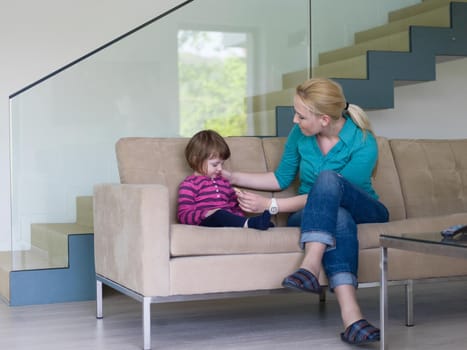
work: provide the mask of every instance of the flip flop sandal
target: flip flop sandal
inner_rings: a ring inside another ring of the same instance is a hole
[[[282,286],[287,288],[294,289],[306,292],[321,294],[322,289],[316,276],[312,273],[304,268],[300,268],[299,270],[285,278],[282,283]]]
[[[341,340],[349,344],[356,345],[361,345],[369,343],[376,342],[380,340],[380,330],[372,325],[365,319],[361,319],[353,323],[346,328],[345,332],[340,334]]]

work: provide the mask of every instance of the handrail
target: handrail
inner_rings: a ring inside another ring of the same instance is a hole
[[[69,68],[95,54],[119,41],[129,36],[147,26],[162,18],[194,1],[195,0],[188,0],[152,19],[127,32],[105,44],[90,52],[84,55],[60,68],[52,72],[32,83],[28,85],[14,93],[9,96],[10,99],[24,92],[48,79]]]

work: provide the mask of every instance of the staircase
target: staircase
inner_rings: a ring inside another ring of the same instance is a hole
[[[95,299],[95,283],[94,260],[93,235],[92,196],[76,198],[77,218],[75,223],[43,223],[31,225],[31,248],[28,250],[8,252],[0,252],[0,295],[12,306],[86,300]]]
[[[446,0],[427,0],[419,4],[391,12],[388,16],[388,24],[357,33],[354,37],[355,45],[319,54],[319,66],[312,68],[312,76],[330,77],[341,84],[349,102],[360,105],[364,109],[382,109],[394,107],[394,86],[398,84],[407,84],[425,81],[436,80],[436,62],[442,56],[446,57],[467,56],[467,0],[450,1]],[[249,102],[255,114],[273,111],[279,106],[290,106],[297,85],[302,82],[306,71],[283,74],[283,90],[269,93],[264,95],[251,97]],[[277,125],[278,134],[287,134],[288,130],[281,130],[281,125]],[[291,111],[280,107],[279,111],[290,115]],[[275,119],[279,120],[278,112]]]

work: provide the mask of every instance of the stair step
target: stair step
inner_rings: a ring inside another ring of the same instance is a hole
[[[448,5],[414,16],[409,17],[367,30],[359,32],[355,34],[355,43],[360,43],[396,33],[409,29],[409,27],[415,25],[419,26],[442,27],[450,27],[450,9],[449,5]]]
[[[282,88],[285,89],[293,88],[294,89],[300,84],[304,81],[308,79],[310,77],[310,73],[308,69],[304,69],[306,70],[302,70],[283,74],[282,79]]]
[[[48,253],[42,249],[32,246],[27,250],[0,252],[0,267],[5,271],[28,270],[37,269],[48,268],[55,267],[50,265],[49,260]]]
[[[85,234],[93,232],[93,228],[88,226],[82,225],[75,223],[43,223],[41,224],[31,224],[31,245],[46,252],[48,256],[48,267],[63,267],[68,265],[68,236],[71,234]]]
[[[275,110],[262,110],[264,111],[253,112],[248,114],[249,119],[253,121],[254,133],[257,135],[274,135],[276,132],[276,123],[275,119],[276,117]]]
[[[313,77],[349,78],[354,78],[365,79],[367,75],[366,60],[366,55],[360,56],[320,66],[313,69]],[[288,106],[292,104],[294,93],[295,95],[295,87],[294,87],[259,95],[258,95],[247,98],[247,104],[251,106],[253,113],[258,113],[262,111],[274,111],[276,106]]]
[[[426,0],[424,2],[404,8],[390,12],[388,18],[390,22],[401,20],[406,18],[411,17],[424,12],[430,11],[437,8],[449,5],[453,0]],[[455,0],[457,2],[467,2],[467,0]]]
[[[8,302],[10,298],[9,275],[11,268],[11,252],[6,252],[2,251],[0,254],[0,297]]]
[[[346,59],[322,65],[313,68],[313,77],[345,78],[366,79],[367,77],[367,57],[365,53],[364,55],[353,57]]]
[[[361,56],[365,56],[367,51],[373,50],[386,51],[403,51],[408,52],[410,49],[410,36],[408,31],[402,31],[350,46],[322,53],[319,56],[319,65],[313,69],[313,76],[321,76],[341,78],[366,78],[366,60]],[[364,65],[358,69],[352,65],[356,62],[360,62]],[[326,66],[332,63],[336,63],[336,66]],[[288,84],[287,88],[293,87]],[[346,61],[349,59],[354,59],[356,60]],[[356,69],[359,72],[355,73]],[[303,75],[303,71],[300,73]]]
[[[275,111],[276,106],[287,106],[293,104],[293,98],[295,94],[295,88],[290,88],[279,91],[275,91],[261,95],[256,95],[251,97],[247,97],[247,104],[252,106],[252,113],[259,113],[265,111]]]
[[[0,252],[0,296],[8,302],[10,298],[10,272],[17,270],[33,270],[51,268],[48,258],[47,253],[42,250],[32,246],[31,249],[11,252],[12,251],[4,251]]]
[[[68,263],[65,267],[14,270],[9,272],[9,290],[6,296],[10,306],[14,306],[88,300],[95,299],[95,279],[94,256],[93,234],[69,234],[68,239],[67,252],[69,251]]]
[[[86,226],[93,227],[93,196],[78,196],[76,199],[76,223]]]
[[[319,54],[319,61],[320,65],[326,64],[357,56],[365,55],[367,51],[371,50],[392,51],[409,51],[410,47],[410,43],[409,41],[410,37],[408,31],[403,31],[372,40],[366,41],[362,43],[326,52]]]

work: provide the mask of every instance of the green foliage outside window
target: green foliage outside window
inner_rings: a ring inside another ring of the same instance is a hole
[[[191,137],[196,132],[203,129],[214,129],[224,136],[236,136],[245,135],[247,131],[247,124],[245,103],[246,89],[246,63],[245,58],[237,55],[213,56],[201,56],[195,53],[179,51],[180,131],[181,136]]]

